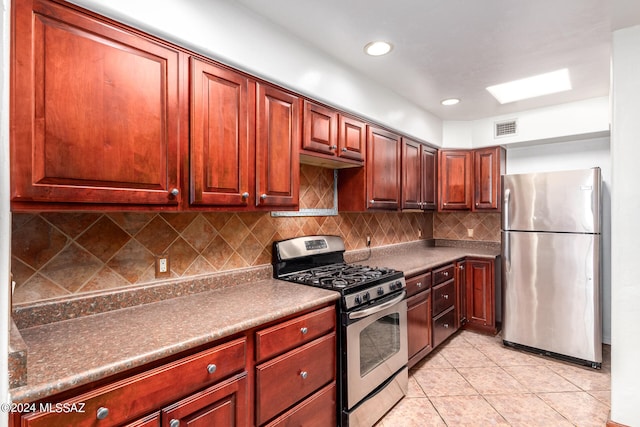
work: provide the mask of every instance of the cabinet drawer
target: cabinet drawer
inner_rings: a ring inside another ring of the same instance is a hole
[[[449,280],[454,278],[454,265],[452,264],[440,268],[433,271],[433,286],[435,286]]]
[[[307,396],[311,394],[321,387],[335,380],[336,364],[336,333],[332,333],[256,367],[256,412],[257,424],[261,425]]]
[[[406,286],[407,298],[418,293],[431,287],[432,274],[430,272],[406,280]]]
[[[432,289],[432,293],[433,315],[437,315],[451,306],[453,306],[455,302],[455,284],[453,280],[450,281],[435,287]]]
[[[310,397],[289,411],[265,426],[268,427],[282,427],[293,426],[320,427],[333,426],[337,425],[336,418],[336,384],[332,383]]]
[[[256,335],[256,361],[259,363],[269,358],[276,356],[315,339],[330,332],[335,330],[336,320],[335,305],[291,320],[257,332]]]
[[[456,331],[455,324],[455,307],[450,307],[448,310],[433,319],[433,325],[432,329],[433,339],[433,347],[434,349],[447,338],[451,335]]]
[[[58,413],[44,412],[28,414],[23,417],[23,424],[32,427],[66,426],[70,427],[91,426],[99,425],[103,427],[123,424],[136,419],[174,401],[214,383],[235,372],[243,370],[246,364],[246,338],[241,338],[143,373],[91,391],[64,402],[71,404],[84,403],[84,412]],[[97,419],[98,409],[107,414],[101,421]]]

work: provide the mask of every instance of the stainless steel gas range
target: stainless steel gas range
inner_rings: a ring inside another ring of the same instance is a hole
[[[343,254],[345,249],[343,240],[337,236],[307,236],[274,242],[273,251],[274,277],[286,281],[338,291],[341,295],[338,313],[338,343],[338,418],[342,426],[356,426],[369,427],[374,424],[406,394],[408,388],[407,351],[407,308],[404,276],[402,272],[382,267],[372,267],[345,263]]]

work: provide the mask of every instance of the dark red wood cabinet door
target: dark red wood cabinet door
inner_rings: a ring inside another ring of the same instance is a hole
[[[427,290],[411,297],[407,301],[408,308],[407,314],[408,352],[409,360],[424,348],[430,346],[432,340],[431,333],[432,319],[430,301],[431,291]]]
[[[437,183],[438,171],[437,150],[423,145],[421,147],[421,155],[422,159],[421,164],[421,174],[422,180],[421,184],[422,198],[422,209],[427,210],[433,210],[437,209]]]
[[[254,196],[251,178],[254,167],[252,157],[253,151],[250,142],[250,129],[253,124],[249,112],[248,79],[240,74],[210,63],[191,58],[191,133],[190,156],[190,203],[198,205],[233,206],[238,207],[248,206],[250,197]]]
[[[400,205],[400,181],[401,137],[391,132],[369,125],[367,141],[367,209],[397,209]]]
[[[304,108],[302,149],[318,152],[330,155],[335,155],[337,150],[338,132],[338,115],[337,111],[314,103],[307,100],[304,100]]]
[[[475,210],[500,210],[501,206],[500,202],[501,196],[501,173],[504,173],[503,165],[505,156],[501,147],[491,147],[483,149],[474,150],[474,204],[473,206]]]
[[[345,158],[363,162],[365,160],[366,146],[366,139],[367,135],[366,130],[366,124],[362,121],[340,113],[339,120],[338,156]]]
[[[402,209],[422,209],[422,202],[421,151],[422,144],[403,137],[402,142]]]
[[[467,259],[466,263],[466,292],[467,320],[471,326],[477,326],[491,329],[495,327],[494,277],[493,260],[471,259]]]
[[[256,150],[256,206],[294,208],[298,205],[299,160],[298,156],[300,143],[300,101],[298,97],[267,84],[257,83]]]
[[[243,373],[186,398],[162,410],[162,426],[169,426],[177,420],[179,426],[198,427],[240,427],[249,426],[249,391],[247,374]]]
[[[440,197],[439,210],[470,210],[472,206],[472,185],[471,181],[472,177],[471,172],[472,165],[471,161],[473,152],[465,150],[441,150],[439,153],[439,169]]]
[[[14,2],[11,108],[12,200],[81,203],[174,205],[179,203],[179,157],[178,146],[180,137],[179,90],[179,63],[181,55],[178,51],[56,3],[40,0]]]

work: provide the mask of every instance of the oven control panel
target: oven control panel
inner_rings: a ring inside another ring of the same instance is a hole
[[[349,294],[344,296],[345,309],[349,310],[359,306],[369,304],[373,301],[384,297],[393,293],[396,293],[400,290],[406,287],[404,278],[398,279],[372,286],[366,289]]]

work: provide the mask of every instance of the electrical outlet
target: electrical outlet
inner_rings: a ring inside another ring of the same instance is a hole
[[[155,278],[161,278],[170,277],[170,262],[168,254],[156,256],[155,267]]]
[[[468,237],[473,237],[474,233],[474,229],[470,228],[468,228],[467,231]]]
[[[371,243],[371,238],[370,236],[366,236],[366,246],[369,247],[370,247]]]

